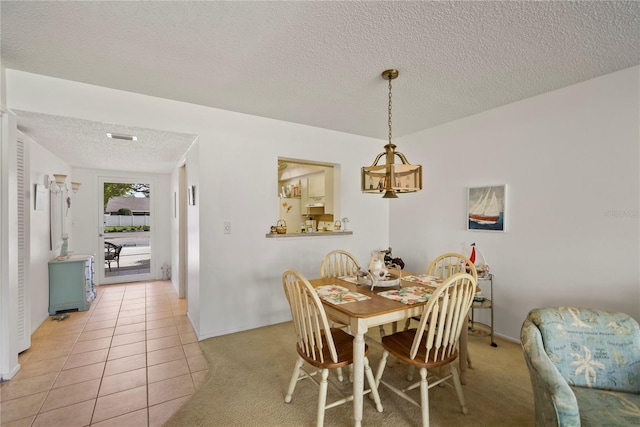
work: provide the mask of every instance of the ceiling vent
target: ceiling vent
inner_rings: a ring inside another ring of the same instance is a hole
[[[111,133],[106,133],[107,137],[113,139],[125,140],[130,141],[137,141],[137,137],[132,135],[119,134]]]

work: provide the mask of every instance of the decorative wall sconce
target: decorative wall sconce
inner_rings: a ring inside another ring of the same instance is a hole
[[[81,183],[77,182],[71,182],[71,185],[73,193],[76,194],[79,189],[81,185]]]
[[[361,180],[361,190],[365,193],[384,193],[383,198],[397,198],[397,193],[415,192],[421,190],[422,186],[422,169],[421,165],[411,165],[403,154],[395,151],[396,146],[392,142],[392,86],[391,81],[399,76],[398,70],[393,69],[382,72],[382,78],[388,81],[389,96],[388,107],[388,144],[384,145],[385,152],[379,154],[371,165],[367,167],[362,167]],[[399,157],[402,163],[397,165],[394,161],[395,156]],[[384,156],[385,160],[384,164],[378,166],[378,161]]]
[[[65,189],[65,182],[67,175],[61,174],[53,174],[53,180],[49,175],[45,175],[45,187],[49,189],[53,193],[57,194],[61,192],[64,187]]]
[[[69,189],[66,184],[67,175],[63,174],[53,174],[53,179],[49,175],[45,175],[45,187],[49,189],[53,193],[57,195],[65,191],[68,195]],[[73,194],[76,194],[82,184],[78,182],[71,182],[71,191],[73,191]]]

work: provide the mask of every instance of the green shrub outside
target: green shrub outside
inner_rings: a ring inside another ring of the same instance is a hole
[[[105,233],[114,232],[120,232],[141,231],[150,231],[150,226],[105,226],[104,231]]]

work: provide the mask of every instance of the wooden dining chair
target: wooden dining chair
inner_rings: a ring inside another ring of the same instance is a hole
[[[418,328],[406,330],[382,337],[383,355],[376,374],[376,385],[382,384],[411,403],[421,408],[423,426],[429,426],[429,389],[439,384],[453,386],[456,390],[463,414],[468,414],[458,371],[455,361],[458,357],[458,343],[465,324],[465,316],[467,316],[475,295],[476,281],[472,275],[465,273],[456,273],[450,277],[432,293],[422,314]],[[387,359],[390,354],[394,356],[400,361],[420,369],[420,381],[401,389],[382,379]],[[442,377],[437,377],[428,370],[449,365],[450,373]],[[420,402],[416,401],[407,392],[420,387]]]
[[[355,257],[345,250],[333,250],[324,256],[321,263],[320,272],[322,278],[330,277],[353,276],[360,270],[360,266]]]
[[[439,256],[430,263],[426,271],[426,274],[433,277],[444,280],[457,273],[466,272],[472,275],[477,283],[477,272],[473,263],[464,255],[457,253],[446,253]],[[406,319],[405,329],[409,329],[412,320],[420,321],[419,317]]]
[[[333,250],[325,255],[322,260],[320,268],[320,274],[321,278],[335,278],[345,276],[355,276],[360,269],[360,265],[354,256],[350,253],[344,250]],[[349,334],[351,333],[350,326],[337,322],[332,322],[332,327],[337,327],[345,329]],[[339,381],[343,380],[342,368],[338,368],[337,373]],[[349,376],[352,377],[352,371]]]
[[[321,278],[333,277],[335,278],[345,276],[354,276],[362,269],[355,257],[350,253],[344,250],[333,250],[325,255],[323,258],[320,269]],[[337,327],[345,329],[350,335],[351,331],[350,326],[337,322],[333,322],[331,327]],[[384,325],[379,325],[379,331],[382,337],[385,335]],[[339,381],[343,380],[342,370],[338,368],[337,373]],[[352,367],[350,367],[350,378],[352,378]],[[398,328],[394,325],[394,331]]]
[[[433,277],[444,280],[457,273],[466,272],[472,275],[477,283],[477,271],[474,264],[464,255],[452,252],[450,253],[446,253],[439,256],[431,262],[427,269],[426,274]],[[412,320],[419,322],[421,317],[419,317],[407,318],[405,325],[405,330],[410,328]],[[411,381],[413,377],[414,369],[410,368],[407,379]],[[467,365],[471,368],[471,358],[468,352],[467,355]]]
[[[295,270],[286,270],[282,277],[284,291],[290,306],[297,339],[296,348],[298,356],[284,402],[290,403],[298,381],[307,378],[319,385],[319,395],[317,409],[317,426],[323,426],[325,410],[353,400],[353,395],[344,395],[338,387],[328,378],[329,370],[350,366],[353,362],[353,337],[341,329],[330,327],[324,308],[316,291],[305,277],[299,272]],[[367,356],[368,348],[365,344],[365,357],[364,362],[365,374],[370,388],[363,393],[372,395],[379,413],[383,410],[373,374]],[[327,405],[327,393],[329,384],[343,397]],[[305,367],[306,362],[311,368]]]
[[[427,269],[426,274],[432,276],[442,279],[446,279],[457,273],[466,272],[472,275],[477,282],[477,272],[474,264],[470,260],[469,258],[464,255],[457,253],[446,253],[439,256],[434,260],[431,263]]]

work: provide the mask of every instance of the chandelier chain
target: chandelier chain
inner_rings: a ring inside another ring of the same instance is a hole
[[[396,147],[392,142],[392,80],[397,78],[399,74],[398,69],[387,69],[380,74],[383,79],[388,80],[388,142],[384,147],[384,152],[378,154],[370,166],[362,167],[361,182],[361,188],[364,193],[384,193],[383,198],[398,198],[397,193],[408,193],[418,191],[422,189],[422,165],[412,165],[402,153],[395,151]],[[395,163],[396,155],[403,164]],[[379,163],[384,157],[384,164]]]
[[[389,144],[391,144],[392,138],[392,83],[390,78],[388,81],[389,94],[388,97],[388,127],[389,131],[388,132]]]

